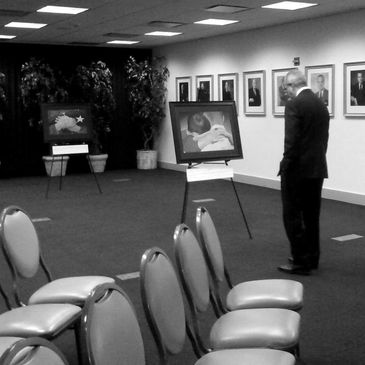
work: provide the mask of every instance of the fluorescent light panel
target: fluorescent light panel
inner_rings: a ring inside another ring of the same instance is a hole
[[[314,6],[319,5],[316,3],[296,2],[290,1],[283,1],[281,2],[275,3],[268,5],[262,6],[262,8],[278,9],[283,10],[296,10]]]
[[[165,36],[169,37],[172,36],[176,36],[181,34],[183,33],[175,32],[171,32],[159,31],[155,31],[153,32],[145,33],[145,35],[154,36]]]
[[[89,9],[87,8],[65,7],[63,6],[45,6],[45,7],[38,9],[37,12],[53,13],[62,14],[71,14],[73,15],[81,13]]]
[[[0,33],[0,39],[12,39],[16,37],[15,35],[1,35]]]
[[[237,20],[232,20],[220,19],[210,18],[212,19],[207,19],[195,22],[193,23],[195,24],[212,25],[222,26],[231,24],[236,23],[239,21]]]
[[[121,44],[130,45],[140,43],[140,41],[136,41],[122,40],[112,40],[114,41],[109,41],[105,43],[112,44]]]
[[[38,29],[43,27],[47,25],[48,24],[39,23],[21,22],[11,22],[5,25],[5,27],[21,28],[25,28]]]

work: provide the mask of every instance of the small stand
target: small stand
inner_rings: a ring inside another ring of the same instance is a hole
[[[228,160],[223,163],[219,165],[223,165],[225,166],[213,167],[202,167],[194,168],[201,164],[198,163],[196,164],[189,163],[188,167],[186,171],[186,177],[184,195],[182,212],[181,217],[181,223],[184,223],[186,218],[186,208],[188,200],[189,187],[189,183],[192,182],[220,179],[224,179],[229,178],[232,184],[237,201],[250,239],[252,239],[252,235],[238,195],[235,184],[233,178],[233,169],[228,166]],[[212,165],[213,163],[204,163],[207,164]],[[214,163],[216,165],[219,163]]]
[[[82,154],[86,154],[87,159],[92,173],[94,176],[95,181],[100,194],[103,194],[96,175],[90,160],[89,153],[89,146],[86,144],[80,144],[78,145],[55,145],[51,146],[52,160],[51,165],[50,172],[48,177],[47,186],[45,197],[48,198],[48,195],[52,173],[53,165],[55,156],[61,156],[61,172],[59,182],[59,190],[63,189],[62,188],[62,176],[64,156],[69,155]]]

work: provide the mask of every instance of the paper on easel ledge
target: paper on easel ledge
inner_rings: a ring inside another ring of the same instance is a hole
[[[55,155],[61,155],[78,154],[89,153],[89,149],[87,144],[81,144],[77,145],[56,145],[52,146],[52,154]]]
[[[207,165],[203,165],[197,167],[191,168],[186,170],[186,176],[188,182],[201,181],[219,179],[233,178],[233,168],[226,166],[219,166],[219,167]]]

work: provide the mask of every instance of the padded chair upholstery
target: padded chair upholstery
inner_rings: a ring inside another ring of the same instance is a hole
[[[1,365],[69,365],[65,357],[55,345],[44,339],[40,338],[30,338],[28,339],[20,339],[9,348],[0,358]]]
[[[226,297],[226,306],[229,311],[240,309],[257,308],[282,308],[294,310],[300,310],[303,305],[303,285],[298,281],[286,279],[269,279],[265,280],[258,280],[243,282],[233,287]],[[207,209],[203,207],[198,207],[196,215],[196,221],[197,229],[202,246],[211,271],[212,277],[218,284],[225,280],[225,267],[221,243],[219,238],[213,221]]]
[[[140,328],[138,322],[133,306],[126,294],[118,287],[114,284],[105,284],[97,287],[86,303],[83,315],[83,334],[85,338],[88,355],[91,364],[96,365],[118,365],[122,362],[126,364],[144,365],[145,361],[143,341]]]
[[[246,309],[229,312],[219,317],[212,327],[210,334],[210,343],[213,350],[218,349],[239,348],[262,347],[280,349],[291,349],[297,347],[299,340],[300,315],[294,311],[278,308],[260,308],[256,309]],[[206,291],[211,291],[210,285],[208,280],[201,281],[196,275],[198,271],[195,265],[202,265],[201,271],[207,271],[206,263],[204,259],[203,253],[195,236],[186,224],[181,224],[176,227],[174,235],[174,247],[180,276],[186,290],[188,301],[196,303],[198,297],[194,294],[199,289]]]
[[[180,286],[174,269],[171,262],[165,253],[160,248],[153,248],[148,250],[143,254],[141,262],[141,291],[144,308],[146,312],[147,318],[155,339],[160,349],[161,363],[168,364],[165,346],[165,340],[169,341],[168,335],[162,335],[162,332],[168,327],[168,332],[178,331],[177,342],[179,346],[174,348],[182,350],[183,341],[185,337],[185,313]],[[228,349],[210,352],[198,359],[195,365],[295,365],[295,357],[290,353],[277,350],[257,348],[258,349]]]
[[[9,336],[30,337],[34,336],[49,337],[53,337],[55,336],[67,328],[70,327],[81,314],[81,308],[71,304],[42,304],[38,305],[30,306],[16,308],[0,314],[0,336]]]
[[[35,227],[28,214],[22,208],[15,206],[9,206],[2,211],[0,233],[4,250],[10,262],[15,275],[15,281],[19,277],[26,279],[34,277],[37,273],[42,263],[47,274],[49,274],[44,265],[41,255],[39,239]],[[73,277],[63,278],[51,281],[40,288],[29,297],[28,304],[55,303],[68,303],[82,306],[88,296],[95,287],[101,284],[114,282],[114,278],[103,276],[77,276]]]
[[[250,309],[233,311],[223,315],[215,322],[211,329],[210,336],[210,344],[213,349],[241,348],[260,347],[266,348],[285,349],[295,348],[299,341],[299,337],[300,315],[296,312],[284,309],[274,308],[261,308],[257,309]]]

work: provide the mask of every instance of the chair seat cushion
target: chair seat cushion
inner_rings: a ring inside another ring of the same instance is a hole
[[[22,339],[21,337],[5,336],[4,337],[0,337],[0,358],[3,354],[3,353],[15,343]]]
[[[43,286],[33,293],[28,302],[30,305],[42,303],[68,303],[78,305],[83,305],[86,299],[95,287],[101,284],[114,282],[114,278],[103,276],[80,276],[76,277],[70,277],[57,279],[50,282]]]
[[[42,337],[47,336],[54,336],[72,324],[81,314],[81,308],[71,304],[40,304],[31,306],[21,307],[5,312],[0,315],[0,336],[14,336],[25,337],[38,336]]]
[[[227,309],[232,310],[254,308],[282,308],[294,310],[298,310],[302,308],[303,304],[303,285],[299,282],[294,280],[280,279],[269,279],[265,280],[257,280],[244,282],[237,285],[229,291],[226,301]]]
[[[245,364],[250,365],[295,365],[295,357],[290,353],[283,351],[271,349],[231,349],[227,350],[220,350],[211,352],[205,355],[196,362],[195,365],[241,365]]]
[[[213,325],[210,334],[211,347],[215,350],[219,349],[238,348],[253,348],[257,347],[281,349],[288,349],[293,348],[298,344],[299,338],[300,316],[297,312],[285,309],[269,308],[261,308],[259,309],[246,309],[229,312],[221,316]]]

